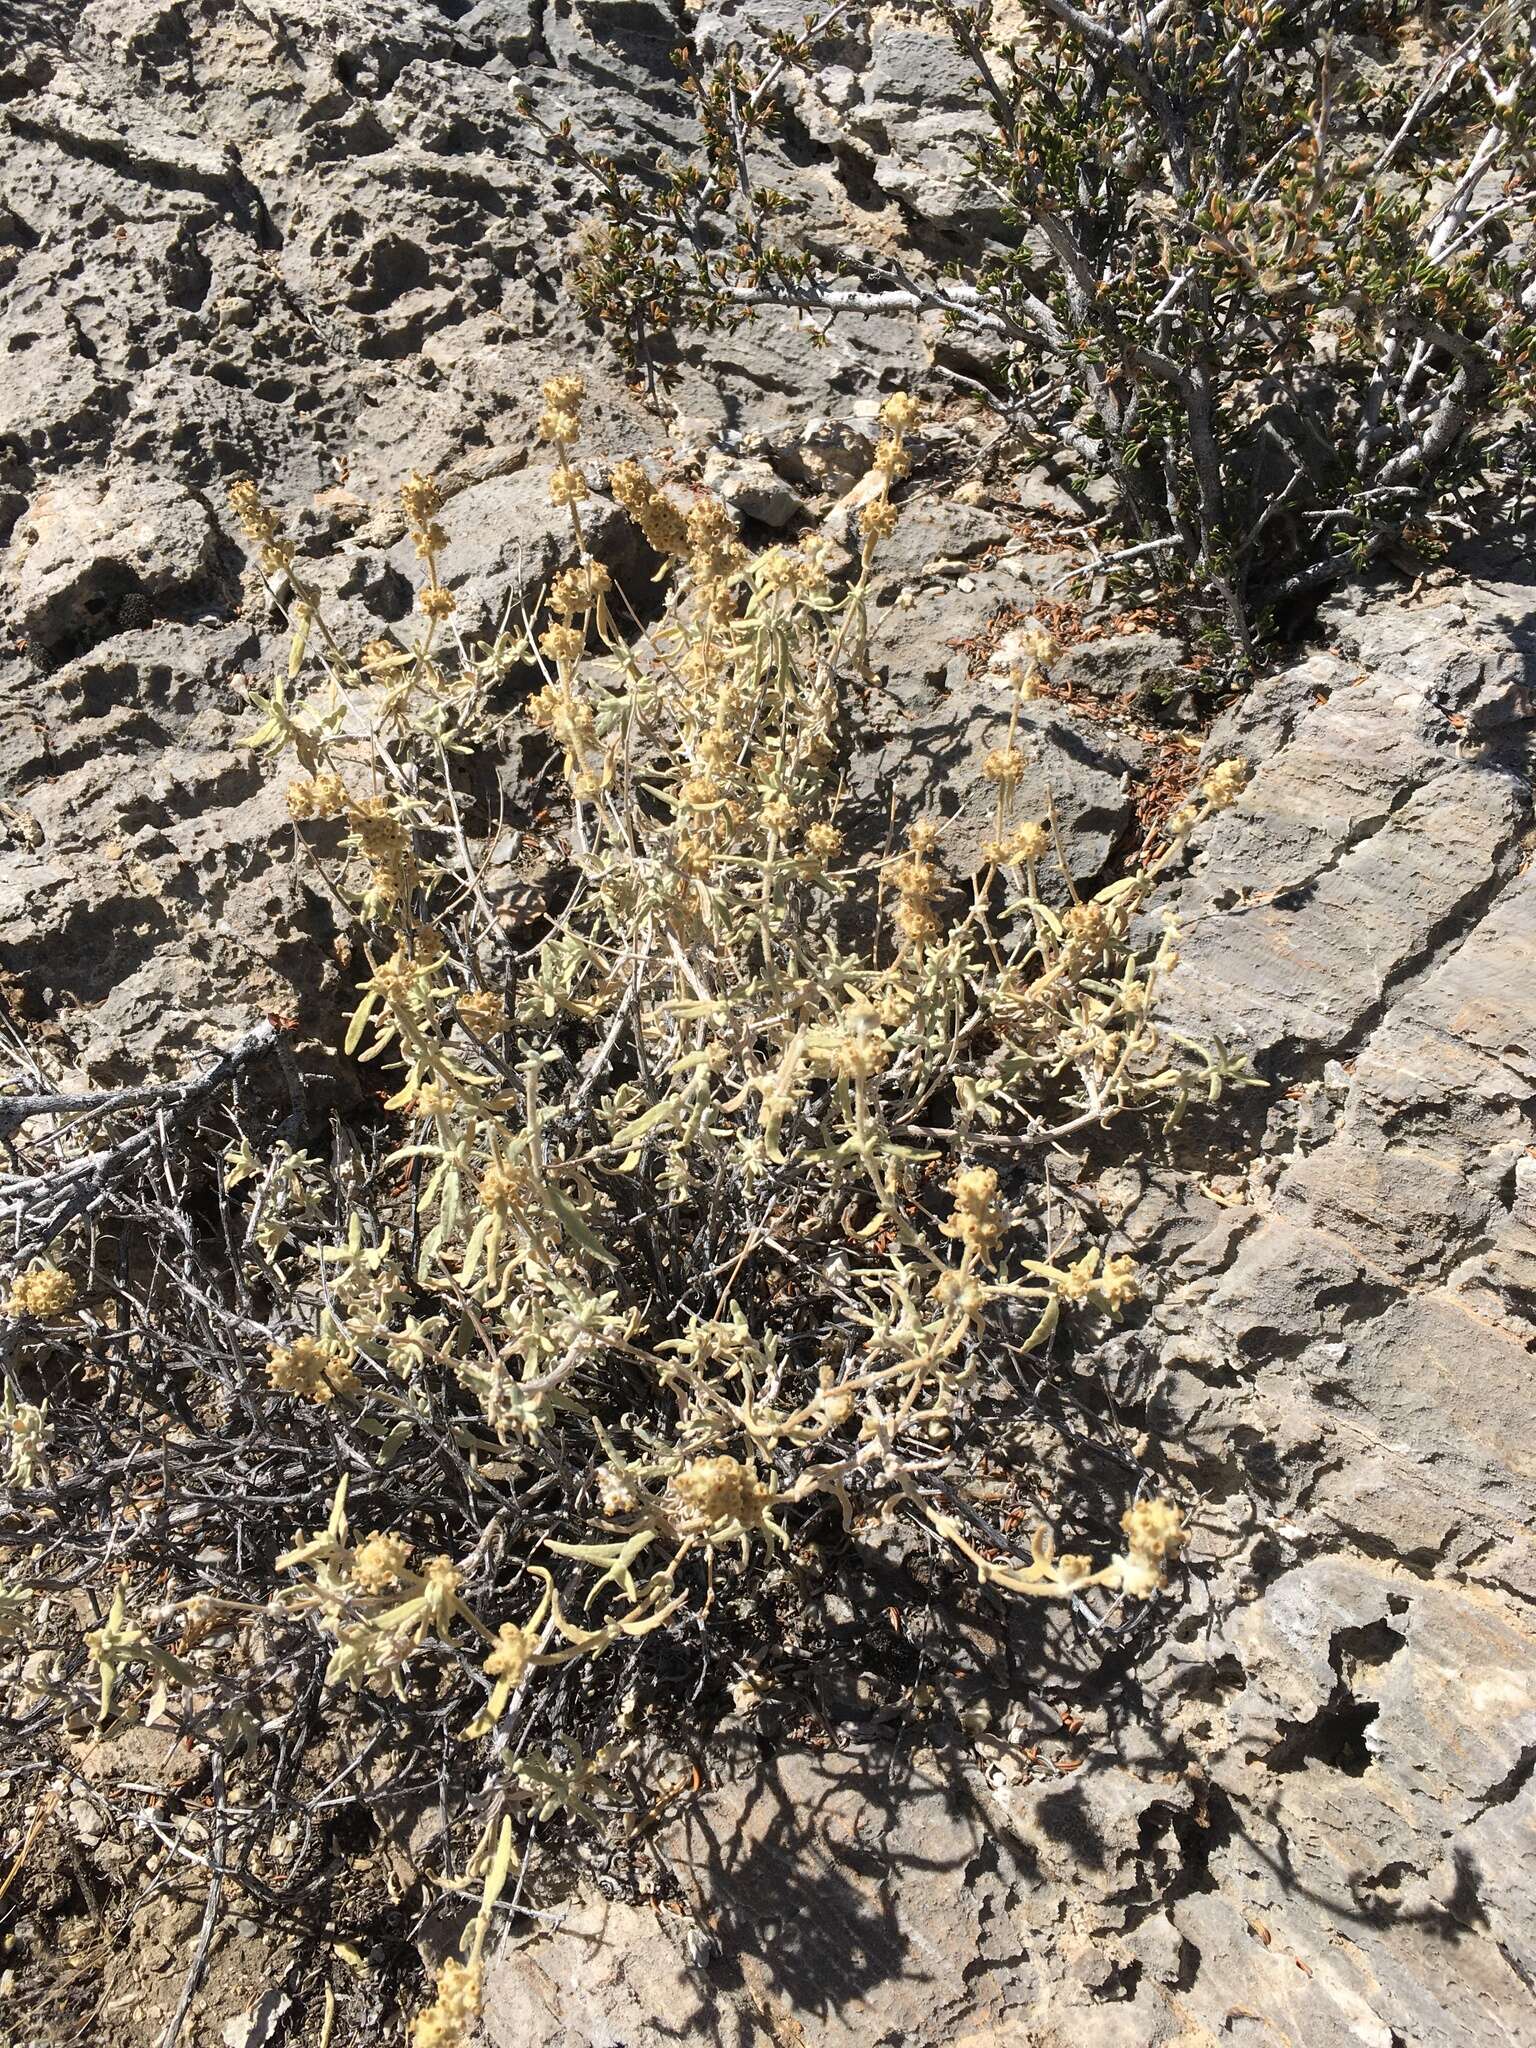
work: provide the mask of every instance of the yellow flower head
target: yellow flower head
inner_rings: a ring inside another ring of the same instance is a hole
[[[760,589],[770,593],[797,588],[803,565],[785,548],[777,546],[765,552],[759,559],[755,567],[755,578]]]
[[[857,1405],[855,1393],[850,1387],[836,1384],[834,1369],[830,1365],[821,1367],[819,1375],[819,1387],[814,1404],[818,1415],[828,1428],[839,1428],[846,1424],[852,1416]]]
[[[433,2004],[417,2016],[411,2027],[411,2048],[468,2048],[470,2032],[481,2005],[482,1989],[479,1969],[450,1959],[440,1964],[436,1979],[436,1996]]]
[[[910,453],[897,435],[886,435],[881,438],[876,447],[872,467],[892,482],[905,477],[911,471],[912,461]]]
[[[820,1066],[838,1078],[851,1081],[868,1081],[888,1066],[891,1057],[889,1043],[876,1010],[865,1001],[856,999],[843,1010],[835,1028],[818,1041],[815,1048]]]
[[[537,424],[540,438],[563,448],[576,440],[580,433],[580,419],[576,413],[551,406],[543,411]]]
[[[1135,1260],[1129,1255],[1118,1255],[1107,1260],[1099,1284],[1099,1292],[1106,1306],[1112,1314],[1118,1315],[1123,1308],[1140,1297],[1141,1287]]]
[[[688,552],[689,536],[686,517],[672,501],[655,486],[639,462],[629,458],[617,464],[610,474],[609,489],[615,499],[631,516],[652,548],[663,556],[680,557]]]
[[[493,1163],[488,1165],[480,1179],[478,1192],[482,1204],[494,1213],[507,1213],[526,1201],[533,1191],[534,1183],[525,1168]]]
[[[477,1038],[491,1038],[505,1033],[510,1028],[510,1019],[504,999],[491,991],[471,991],[459,997],[456,1006],[458,1016],[469,1031]]]
[[[606,567],[595,560],[565,569],[556,578],[551,588],[548,600],[549,610],[557,615],[566,616],[588,609],[611,588],[612,579]]]
[[[954,1311],[973,1322],[981,1320],[989,1297],[988,1289],[982,1282],[951,1269],[941,1275],[934,1287],[934,1296],[941,1306]]]
[[[270,546],[277,540],[280,528],[276,515],[263,501],[254,482],[248,478],[234,480],[228,490],[229,501],[238,521],[248,538],[263,548]]]
[[[360,1383],[349,1365],[345,1348],[337,1342],[329,1342],[313,1336],[300,1336],[287,1346],[273,1346],[269,1353],[267,1374],[270,1385],[277,1391],[293,1394],[321,1406],[329,1403],[334,1397],[355,1394]]]
[[[806,849],[819,861],[825,863],[833,861],[842,853],[844,845],[843,833],[836,827],[826,822],[818,822],[808,828],[805,835]]]
[[[1181,1507],[1167,1500],[1150,1500],[1137,1503],[1123,1514],[1121,1526],[1127,1537],[1127,1551],[1114,1561],[1121,1590],[1134,1599],[1148,1599],[1167,1584],[1167,1564],[1187,1544],[1189,1537]]]
[[[1091,1248],[1084,1256],[1065,1269],[1057,1285],[1058,1294],[1063,1301],[1074,1302],[1086,1300],[1096,1289],[1100,1254],[1097,1248]]]
[[[393,813],[388,797],[362,798],[350,807],[348,819],[361,851],[368,861],[381,863],[398,859],[408,849],[409,837],[406,827]]]
[[[74,1305],[76,1298],[75,1284],[71,1276],[56,1266],[44,1263],[18,1276],[12,1282],[8,1309],[12,1315],[44,1318],[62,1315]]]
[[[596,1482],[601,1511],[605,1517],[613,1517],[634,1512],[639,1505],[639,1497],[633,1484],[625,1474],[610,1466],[603,1466],[596,1473]]]
[[[1241,759],[1229,759],[1218,764],[1202,781],[1202,792],[1213,811],[1223,810],[1235,803],[1250,780],[1251,771],[1247,762]]]
[[[380,1594],[397,1585],[410,1556],[411,1545],[398,1535],[375,1531],[355,1551],[352,1563],[352,1578],[361,1591],[370,1595]]]
[[[552,474],[549,487],[551,501],[556,507],[563,508],[574,506],[584,501],[590,494],[590,488],[583,474],[568,463],[563,462]]]
[[[1058,645],[1051,633],[1038,620],[1030,620],[1018,633],[1018,645],[1030,661],[1041,667],[1047,666],[1056,656],[1059,651]]]
[[[536,1649],[536,1640],[530,1631],[516,1624],[504,1622],[498,1630],[496,1646],[486,1658],[484,1668],[488,1676],[496,1680],[503,1680],[514,1686],[522,1682]]]
[[[747,555],[737,537],[735,527],[727,507],[716,497],[702,497],[689,511],[686,521],[690,564],[695,578],[700,584],[720,582],[732,576],[746,563]]]
[[[759,1525],[772,1498],[770,1489],[760,1483],[753,1472],[729,1455],[695,1459],[672,1478],[669,1487],[672,1505],[672,1520],[681,1534],[704,1534],[735,1525],[745,1528]]]
[[[331,771],[312,778],[305,778],[291,784],[286,793],[286,806],[292,819],[297,822],[336,817],[346,808],[347,792],[340,776]]]
[[[584,649],[585,637],[581,629],[561,622],[548,626],[540,637],[539,646],[548,659],[563,667],[569,667],[579,660]]]
[[[438,1555],[428,1560],[422,1571],[422,1598],[434,1621],[440,1625],[448,1618],[457,1595],[460,1583],[460,1572],[449,1557]]]
[[[400,489],[401,504],[407,520],[413,531],[429,527],[444,503],[441,490],[435,481],[414,470]]]
[[[1007,858],[1010,863],[1032,865],[1044,858],[1050,849],[1050,836],[1048,828],[1043,823],[1027,823],[1017,827],[1007,841]]]
[[[1110,917],[1100,905],[1090,902],[1075,905],[1065,913],[1063,924],[1069,946],[1084,957],[1098,957],[1112,941],[1113,929]]]
[[[1003,1235],[1004,1217],[998,1199],[998,1173],[992,1168],[972,1167],[959,1171],[950,1184],[955,1206],[953,1216],[940,1226],[944,1234],[961,1242],[966,1250],[985,1262],[990,1261]]]

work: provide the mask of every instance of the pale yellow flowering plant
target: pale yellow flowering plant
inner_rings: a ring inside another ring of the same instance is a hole
[[[317,647],[321,673],[305,706],[270,716],[257,739],[305,770],[295,814],[351,821],[330,886],[355,908],[367,962],[346,1047],[387,1072],[413,1204],[367,1247],[320,1251],[351,1277],[295,1270],[290,1300],[310,1321],[271,1352],[270,1381],[299,1400],[373,1404],[408,1421],[425,1375],[458,1384],[479,1408],[464,1447],[527,1475],[561,1473],[573,1525],[540,1546],[598,1625],[573,1622],[547,1585],[536,1612],[560,1643],[593,1652],[711,1593],[721,1559],[784,1543],[798,1515],[825,1496],[848,1522],[905,1509],[947,1538],[954,1532],[954,1431],[997,1356],[1042,1352],[1063,1316],[1118,1315],[1139,1292],[1128,1256],[1041,1257],[1004,1184],[1051,1137],[1138,1107],[1173,1114],[1237,1076],[1223,1054],[1174,1040],[1155,1023],[1155,988],[1177,959],[1172,928],[1139,955],[1130,933],[1154,886],[1151,869],[1054,908],[1039,885],[1054,844],[1048,823],[1014,814],[1023,763],[1016,707],[1035,692],[1053,650],[1036,634],[1014,672],[1014,721],[983,769],[997,790],[988,866],[962,900],[942,868],[939,824],[920,820],[893,858],[849,857],[836,812],[849,744],[849,686],[863,668],[863,594],[910,460],[911,398],[886,401],[854,582],[835,589],[816,545],[750,552],[722,503],[668,488],[631,460],[607,484],[663,562],[661,616],[639,626],[585,542],[580,378],[561,374],[548,382],[540,431],[555,452],[550,499],[570,515],[572,553],[524,650],[539,675],[526,707],[559,765],[573,870],[535,948],[511,958],[485,898],[452,785],[452,756],[497,744],[486,665],[467,647],[448,660],[433,639],[452,597],[427,606],[428,631],[382,684]],[[402,495],[434,591],[447,541],[437,492],[418,476]],[[518,1620],[488,1667],[496,1703],[537,1664],[529,1622]],[[1037,1544],[1025,1573],[983,1560],[987,1576],[1025,1592],[1081,1589]],[[1241,791],[1242,767],[1225,763],[1175,822],[1173,844]],[[383,1295],[427,1293],[437,1310],[406,1352]],[[875,903],[873,938],[860,950],[842,943],[840,912],[862,894]],[[1146,1596],[1150,1580],[1126,1554],[1089,1581]]]
[[[540,423],[570,556],[523,635],[468,643],[452,593],[451,499],[420,475],[401,494],[423,575],[422,603],[400,638],[344,647],[277,516],[245,485],[234,506],[293,631],[283,673],[255,687],[254,745],[291,774],[286,797],[303,865],[344,915],[336,949],[354,981],[342,1047],[376,1095],[373,1115],[327,1132],[297,1111],[268,1131],[246,1117],[198,1187],[218,1257],[203,1264],[184,1222],[163,1237],[144,1300],[110,1327],[89,1323],[63,1250],[8,1275],[7,1314],[23,1348],[93,1341],[108,1361],[112,1575],[81,1622],[54,1602],[46,1654],[32,1649],[26,1543],[54,1542],[80,1479],[75,1385],[7,1371],[1,1444],[25,1508],[5,1562],[17,1669],[82,1730],[152,1712],[238,1770],[301,1726],[375,1729],[407,1782],[429,1756],[451,1824],[429,1860],[451,1888],[482,1893],[465,1946],[414,2026],[416,2048],[466,2041],[514,1826],[606,1819],[634,1795],[647,1672],[729,1632],[766,1585],[813,1567],[818,1536],[914,1530],[934,1573],[1003,1593],[1071,1601],[1096,1624],[1162,1593],[1187,1540],[1186,1508],[1117,1436],[1124,1486],[1063,1554],[1047,1521],[1054,1473],[1016,1462],[1001,1517],[976,1492],[995,1419],[1045,1385],[1093,1418],[1079,1358],[1143,1290],[1136,1262],[1042,1201],[1040,1162],[1069,1138],[1132,1112],[1170,1120],[1244,1076],[1220,1048],[1188,1044],[1158,1021],[1178,934],[1149,918],[1156,863],[1086,894],[1061,868],[1053,820],[1020,814],[1026,701],[1042,689],[1054,651],[1035,633],[1010,670],[1015,715],[985,769],[994,813],[980,873],[956,883],[938,817],[915,818],[894,850],[863,846],[842,805],[868,663],[864,603],[911,459],[914,401],[888,399],[851,563],[813,538],[754,552],[722,503],[627,460],[600,479],[581,453],[581,379],[551,378]],[[588,501],[602,483],[654,553],[654,580],[628,591],[588,547]],[[529,740],[545,747],[543,815],[498,825],[475,780]],[[490,877],[543,840],[545,886],[536,923],[508,926]],[[160,1473],[204,1463],[198,1495],[237,1535],[184,1541]],[[1241,764],[1218,765],[1172,824],[1169,853],[1243,789]],[[192,1331],[173,1363],[155,1331],[172,1309]]]

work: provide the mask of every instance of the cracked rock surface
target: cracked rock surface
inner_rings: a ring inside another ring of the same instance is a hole
[[[393,493],[413,467],[436,474],[448,492],[449,568],[470,630],[490,627],[558,567],[565,539],[546,502],[535,432],[541,379],[577,363],[589,377],[583,449],[595,465],[654,449],[664,433],[583,324],[568,287],[586,217],[581,176],[556,162],[514,103],[521,88],[628,169],[688,143],[691,115],[670,60],[680,20],[665,0],[494,0],[469,8],[403,0],[95,0],[11,9],[0,35],[0,800],[0,973],[22,1010],[78,1069],[104,1082],[169,1071],[264,1008],[323,1024],[334,1006],[312,942],[327,935],[325,908],[294,892],[281,796],[253,773],[231,677],[271,666],[279,622],[252,583],[224,498],[230,480],[250,473],[300,537],[301,554],[358,644],[406,616],[414,568]],[[670,386],[681,441],[694,450],[745,425],[816,461],[808,422],[871,421],[882,390],[921,371],[926,355],[912,322],[837,329],[825,347],[787,323],[766,348],[756,327],[680,351]],[[844,239],[862,203],[814,149],[777,172],[810,233]]]

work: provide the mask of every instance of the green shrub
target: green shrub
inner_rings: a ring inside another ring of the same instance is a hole
[[[903,309],[935,311],[989,363],[985,393],[1027,439],[1113,487],[1117,530],[1102,558],[1184,585],[1243,657],[1280,608],[1385,552],[1434,551],[1467,528],[1474,493],[1529,471],[1527,387],[1536,353],[1536,247],[1530,238],[1536,25],[1528,8],[1480,0],[1409,14],[1380,0],[1164,0],[1148,8],[1107,0],[1024,0],[1007,13],[941,2],[937,11],[976,71],[977,175],[1000,202],[1006,230],[969,269],[925,281],[873,257],[829,274],[780,231],[784,205],[755,162],[792,65],[811,70],[825,35],[852,33],[841,7],[772,42],[772,61],[755,73],[734,53],[712,68],[690,48],[680,54],[701,115],[699,158],[640,180],[590,157],[601,215],[581,282],[586,304],[634,361],[646,361],[658,330],[776,304],[830,317]]]

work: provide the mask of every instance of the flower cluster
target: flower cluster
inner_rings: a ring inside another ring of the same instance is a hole
[[[909,829],[907,852],[888,866],[885,879],[898,897],[893,922],[901,940],[918,952],[939,939],[943,928],[935,906],[945,894],[945,884],[934,859],[940,839],[939,827],[930,822],[920,822]]]
[[[412,2048],[470,2048],[481,2003],[481,1982],[479,1970],[448,1958],[437,1970],[434,2002],[419,2014],[412,2023],[410,2037]]]
[[[873,460],[873,474],[877,489],[860,510],[859,521],[865,561],[869,560],[877,544],[894,532],[898,515],[891,497],[891,487],[910,472],[912,458],[906,437],[918,418],[917,402],[908,394],[897,392],[883,402],[880,418],[885,431],[877,443]]]
[[[1206,816],[1228,809],[1239,799],[1251,779],[1251,767],[1242,759],[1229,759],[1219,763],[1204,777],[1200,786],[1201,802],[1185,802],[1170,816],[1167,828],[1171,838],[1177,841],[1185,839]]]
[[[230,504],[242,531],[256,549],[263,574],[275,579],[291,569],[297,551],[293,542],[283,536],[278,515],[266,504],[253,480],[243,477],[231,483],[228,493]]]
[[[321,1405],[357,1391],[358,1379],[349,1362],[347,1347],[336,1340],[326,1341],[314,1336],[299,1336],[287,1345],[274,1346],[268,1355],[267,1376],[272,1388]]]
[[[542,388],[546,406],[539,423],[540,438],[556,446],[559,460],[550,480],[549,491],[551,503],[558,508],[569,509],[578,542],[582,539],[578,506],[590,496],[590,487],[585,476],[573,463],[569,452],[581,431],[579,408],[585,394],[585,380],[575,373],[562,373],[547,380]]]
[[[296,781],[290,785],[285,795],[286,807],[295,823],[335,818],[346,808],[347,792],[341,778],[333,772]]]
[[[995,805],[988,861],[968,893],[950,886],[940,823],[921,818],[894,857],[875,851],[839,812],[868,661],[865,598],[912,456],[916,402],[887,399],[852,564],[813,541],[754,552],[719,499],[661,488],[638,463],[614,471],[612,494],[664,563],[641,628],[583,526],[582,380],[557,374],[542,389],[552,499],[570,512],[567,554],[526,633],[483,648],[442,633],[451,500],[419,474],[400,493],[426,586],[415,626],[352,662],[337,649],[318,598],[289,577],[290,671],[260,691],[259,748],[298,761],[289,791],[299,845],[348,919],[337,946],[357,993],[344,1043],[377,1098],[367,1133],[301,1152],[284,1136],[231,1146],[219,1190],[240,1378],[177,1412],[239,1415],[239,1429],[335,1486],[327,1526],[296,1532],[260,1591],[106,1615],[87,1648],[102,1715],[151,1685],[260,1720],[278,1680],[228,1695],[265,1642],[287,1643],[337,1714],[367,1706],[374,1726],[431,1726],[433,1753],[482,1758],[480,1788],[450,1832],[484,1898],[471,1937],[413,2026],[415,2048],[466,2041],[480,1991],[479,1946],[506,1871],[515,1816],[599,1821],[631,1715],[615,1688],[643,1683],[653,1636],[675,1654],[755,1605],[770,1557],[812,1566],[817,1529],[915,1519],[950,1569],[1022,1597],[1149,1600],[1164,1589],[1185,1537],[1181,1509],[1144,1474],[1125,1518],[1063,1555],[1045,1521],[1051,1473],[1017,1462],[1010,1525],[1035,1534],[979,1548],[972,1502],[998,1408],[1044,1380],[1134,1468],[1140,1455],[1078,1365],[1105,1319],[1133,1312],[1146,1276],[1043,1190],[1036,1164],[1064,1134],[1137,1110],[1172,1117],[1244,1078],[1236,1060],[1166,1034],[1157,1013],[1175,934],[1140,948],[1159,865],[1240,792],[1240,763],[1210,769],[1168,851],[1095,892],[1053,873],[1054,830],[1019,810],[1029,738],[1019,707],[1045,684],[1050,640],[1028,630],[1009,654],[1010,731],[981,771]],[[524,713],[550,741],[546,819],[516,841],[466,792],[525,737]],[[10,1390],[5,1448],[24,1485],[49,1481],[58,1462],[54,1416]],[[12,1313],[57,1317],[73,1299],[62,1270],[35,1266],[12,1285]],[[551,875],[524,931],[509,931],[493,878],[540,865]],[[530,1746],[539,1719],[580,1699],[590,1756],[567,1727]],[[281,546],[276,523],[246,506],[261,551]],[[538,672],[520,707],[508,679]]]
[[[671,1520],[683,1535],[763,1527],[772,1497],[772,1490],[760,1482],[755,1475],[734,1456],[724,1454],[689,1461],[670,1481]]]
[[[1190,1540],[1183,1512],[1177,1504],[1166,1500],[1143,1500],[1126,1511],[1121,1523],[1127,1539],[1126,1552],[1114,1561],[1120,1589],[1134,1598],[1148,1598],[1166,1586],[1168,1567]]]
[[[75,1282],[68,1273],[51,1264],[44,1263],[33,1266],[13,1279],[8,1304],[11,1315],[45,1318],[66,1314],[74,1305],[76,1300]]]
[[[609,477],[609,489],[614,499],[632,518],[649,546],[664,558],[682,558],[688,550],[689,538],[686,514],[676,505],[670,496],[653,482],[640,462],[629,458],[614,466]]]

